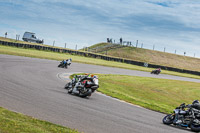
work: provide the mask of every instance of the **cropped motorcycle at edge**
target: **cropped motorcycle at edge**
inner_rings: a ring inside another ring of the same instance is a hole
[[[187,128],[191,128],[192,131],[196,132],[200,132],[200,110],[194,107],[192,106],[194,105],[185,105],[185,103],[182,104],[178,107],[175,109],[174,108],[174,112],[171,114],[166,115],[163,119],[163,123],[168,125],[172,124],[178,126]]]
[[[81,97],[88,97],[92,95],[92,93],[94,93],[99,87],[98,82],[98,78],[97,76],[88,74],[89,75],[75,75],[72,80],[72,81],[68,83],[65,85],[65,89],[67,89],[69,94],[75,94]]]

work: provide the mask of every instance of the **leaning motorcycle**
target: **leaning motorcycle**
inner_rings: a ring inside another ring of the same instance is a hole
[[[81,97],[88,97],[92,95],[95,91],[96,90],[99,88],[98,81],[98,77],[94,75],[75,75],[71,82],[70,82],[65,85],[65,89],[67,89],[70,94],[72,93],[77,95]]]
[[[160,74],[160,71],[158,70],[153,70],[152,69],[151,74],[158,74],[156,75]]]
[[[168,125],[172,124],[178,126],[187,128],[187,127],[191,128],[192,131],[196,132],[200,132],[200,110],[193,108],[188,105],[184,105],[186,104],[184,103],[182,104],[178,107],[175,109],[174,108],[174,112],[171,114],[166,115],[163,119],[163,123]]]
[[[62,60],[58,66],[59,67],[64,68],[68,68],[67,63],[63,63],[65,62],[63,61]]]

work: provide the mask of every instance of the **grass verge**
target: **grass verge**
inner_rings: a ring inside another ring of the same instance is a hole
[[[116,67],[121,68],[134,70],[145,71],[149,72],[152,71],[152,68],[148,68],[134,65],[117,62],[111,61],[104,61],[106,60],[92,58],[80,56],[68,54],[45,51],[40,50],[28,49],[18,48],[14,47],[4,46],[0,45],[0,54],[5,54],[21,56],[38,58],[47,59],[57,60],[61,60],[69,58],[72,58],[73,62],[77,62],[81,63],[99,65],[111,67]],[[179,76],[193,78],[200,79],[200,76],[189,74],[181,73],[170,71],[162,70],[162,74],[166,74]]]
[[[179,105],[184,102],[190,104],[194,100],[199,99],[200,91],[200,83],[195,83],[191,82],[181,81],[162,79],[151,78],[145,77],[129,76],[121,75],[99,74],[99,82],[100,88],[97,90],[107,95],[123,100],[127,102],[147,108],[152,110],[161,112],[165,113],[169,113],[173,111],[173,109]]]
[[[78,131],[68,128],[47,122],[46,121],[38,120],[34,118],[17,113],[10,111],[9,111],[6,109],[0,107],[0,133],[78,133]]]

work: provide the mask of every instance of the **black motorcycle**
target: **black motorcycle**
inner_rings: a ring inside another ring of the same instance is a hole
[[[178,107],[175,109],[174,108],[174,112],[171,114],[166,115],[163,119],[163,123],[168,125],[172,124],[178,126],[187,128],[187,127],[191,128],[192,131],[196,132],[200,132],[200,110],[196,109],[192,107],[190,106],[192,105],[185,105],[185,103],[182,104]]]
[[[157,70],[152,70],[151,74],[158,74],[156,75],[160,74],[160,71],[156,69]]]
[[[64,59],[63,62],[62,60],[58,66],[59,67],[64,68],[68,68],[68,67],[67,63],[64,63]]]
[[[75,75],[71,82],[70,82],[65,85],[65,89],[67,89],[70,94],[72,93],[84,98],[84,97],[88,97],[92,95],[95,91],[96,90],[99,88],[98,81],[98,77],[93,75],[94,76],[89,77],[87,74],[87,76],[83,75]]]

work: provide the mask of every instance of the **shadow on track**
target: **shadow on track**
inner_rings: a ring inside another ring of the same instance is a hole
[[[186,128],[178,126],[172,125],[165,125],[167,126],[178,129],[186,131],[192,132],[190,128]],[[162,122],[162,124],[163,124],[163,123]]]

